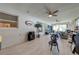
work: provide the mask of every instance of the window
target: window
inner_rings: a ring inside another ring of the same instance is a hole
[[[65,24],[61,24],[57,25],[53,25],[53,30],[56,31],[66,31],[67,27],[67,25]]]
[[[76,22],[76,26],[79,26],[79,19],[77,19]]]

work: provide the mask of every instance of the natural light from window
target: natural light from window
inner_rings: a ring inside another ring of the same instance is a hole
[[[53,25],[53,30],[56,31],[66,31],[67,27],[67,25],[65,24],[60,24],[56,25]]]

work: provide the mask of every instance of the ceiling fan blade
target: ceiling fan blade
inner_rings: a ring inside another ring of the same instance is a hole
[[[49,8],[46,6],[44,7],[48,14],[51,10],[49,9],[51,8]]]
[[[57,10],[53,12],[53,14],[57,13],[59,10]]]
[[[49,15],[52,15],[52,12],[50,11],[45,12]]]
[[[57,16],[55,13],[56,13],[60,10],[55,10],[54,12],[50,11],[52,10],[46,6],[43,8],[45,8],[47,12],[46,12],[48,15]]]

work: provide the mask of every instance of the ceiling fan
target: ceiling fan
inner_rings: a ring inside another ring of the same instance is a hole
[[[48,17],[57,16],[56,12],[57,13],[60,11],[58,10],[52,11],[51,9],[46,7],[45,9],[48,11],[46,12],[48,15]]]

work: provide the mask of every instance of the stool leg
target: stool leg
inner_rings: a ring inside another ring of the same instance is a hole
[[[50,51],[52,51],[52,46],[51,44]]]
[[[59,50],[58,43],[56,43],[57,45],[57,49],[59,53]]]

